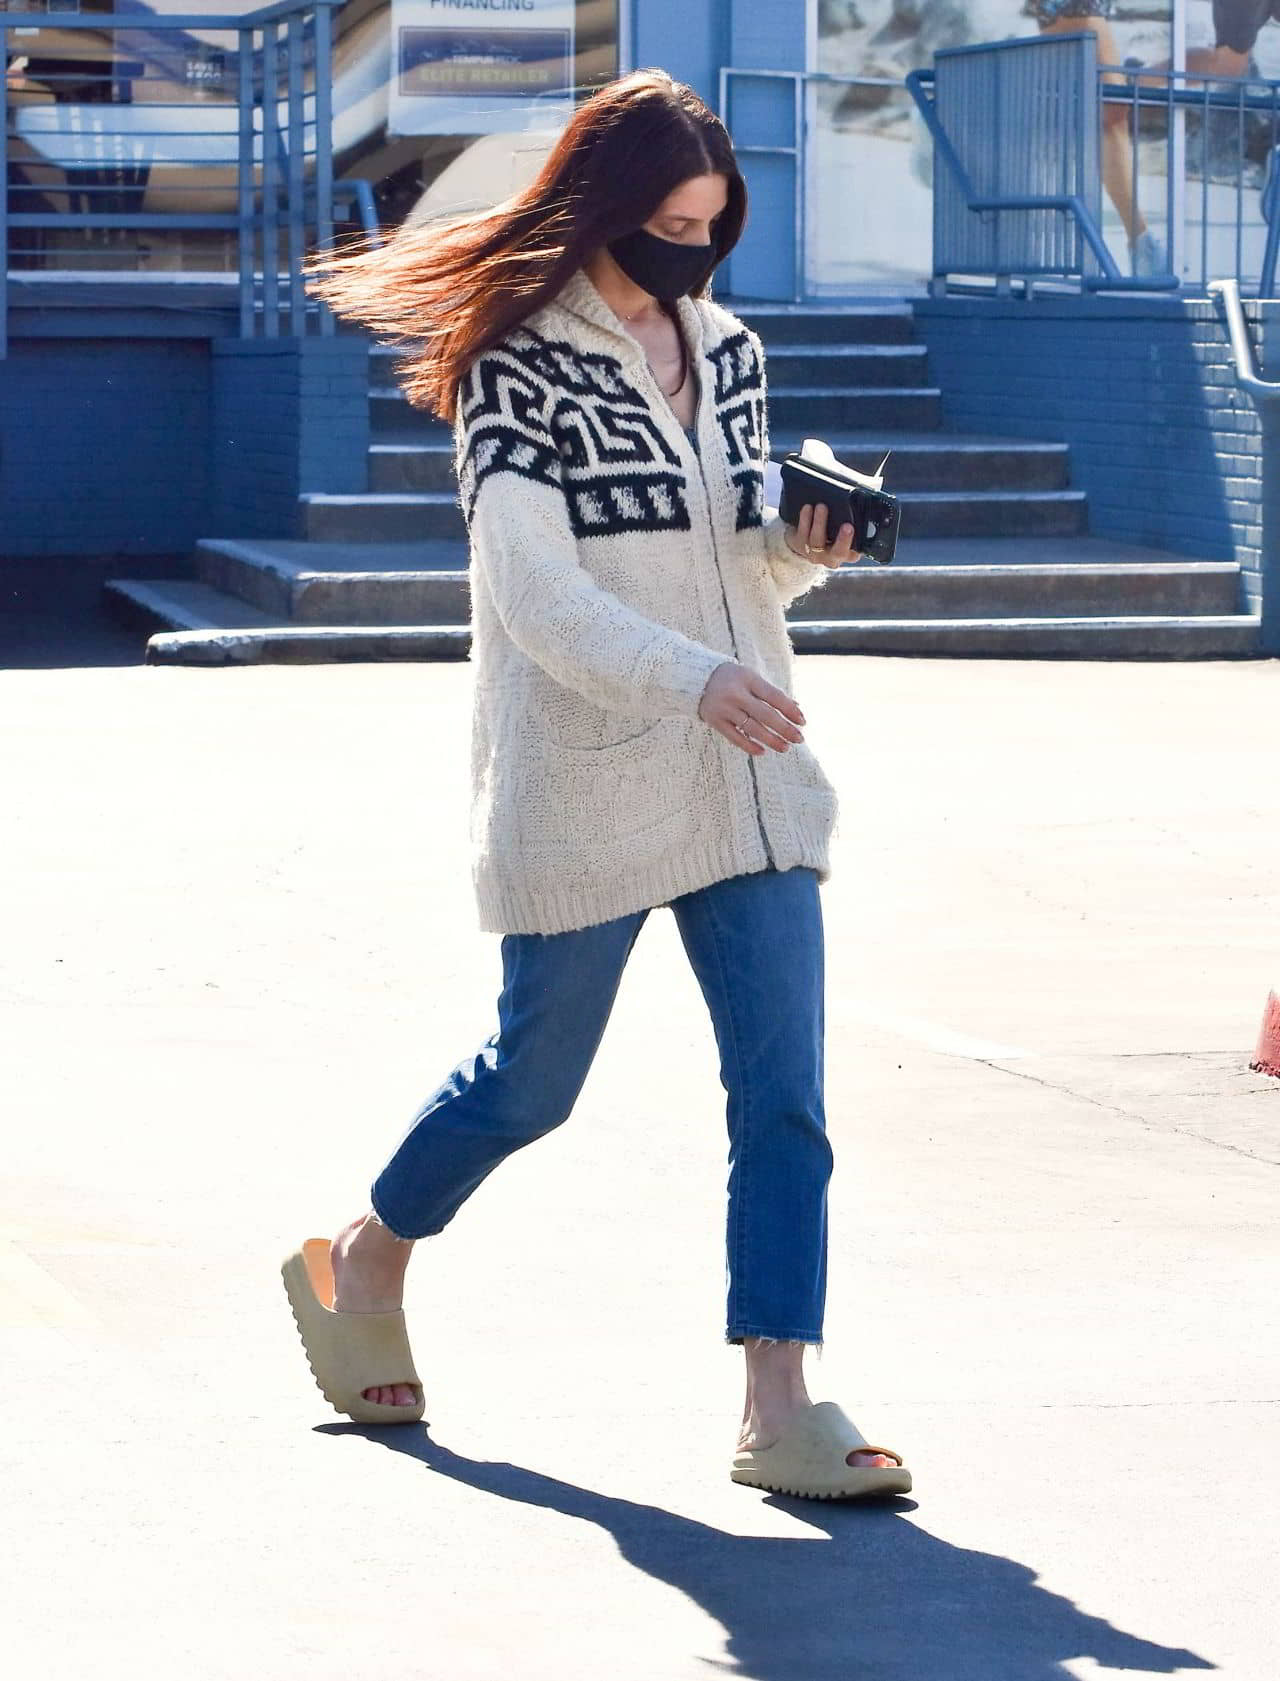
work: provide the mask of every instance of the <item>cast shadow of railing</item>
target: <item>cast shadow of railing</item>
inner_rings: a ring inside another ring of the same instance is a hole
[[[363,1434],[476,1491],[595,1523],[610,1534],[627,1563],[684,1594],[723,1626],[727,1657],[706,1667],[753,1681],[889,1681],[1067,1681],[1063,1661],[1089,1656],[1101,1667],[1152,1674],[1218,1667],[1197,1654],[1144,1639],[1078,1610],[1069,1599],[1037,1586],[1035,1570],[1007,1558],[956,1547],[900,1519],[915,1506],[909,1497],[842,1503],[763,1497],[817,1532],[813,1539],[740,1536],[656,1507],[586,1489],[507,1462],[470,1460],[433,1441],[425,1429],[382,1429],[333,1424],[318,1427],[323,1434]]]

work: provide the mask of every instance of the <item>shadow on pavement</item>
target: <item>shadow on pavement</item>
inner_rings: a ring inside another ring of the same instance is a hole
[[[744,1537],[653,1507],[582,1488],[510,1463],[470,1460],[432,1441],[426,1430],[331,1424],[317,1427],[321,1434],[367,1436],[478,1492],[549,1509],[606,1529],[629,1564],[690,1598],[724,1627],[727,1657],[722,1661],[701,1660],[710,1671],[763,1681],[888,1681],[1064,1681],[1063,1661],[1088,1656],[1103,1668],[1154,1674],[1218,1667],[1186,1649],[1165,1648],[1080,1611],[1067,1598],[1035,1586],[1036,1571],[1010,1559],[956,1547],[899,1518],[919,1508],[908,1495],[839,1504],[763,1495],[743,1488],[743,1501],[766,1500],[814,1529],[813,1539]]]
[[[117,577],[152,578],[184,575],[178,562],[166,559],[118,557],[23,557],[19,559],[0,556],[0,669],[64,669],[145,664],[146,630],[128,628],[115,618],[103,599],[103,581]]]

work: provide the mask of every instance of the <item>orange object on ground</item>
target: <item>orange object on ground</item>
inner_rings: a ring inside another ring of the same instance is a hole
[[[1252,1070],[1280,1078],[1280,997],[1273,990],[1269,996],[1254,1058],[1249,1065]]]

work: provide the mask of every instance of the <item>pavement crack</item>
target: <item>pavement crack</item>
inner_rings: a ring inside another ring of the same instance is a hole
[[[1173,1134],[1196,1141],[1270,1167],[1280,1167],[1280,1163],[1270,1157],[1230,1142],[1203,1134],[1191,1128],[1152,1118],[1140,1111],[1100,1099],[1066,1085],[1041,1077],[1021,1068],[1009,1067],[990,1059],[974,1058],[991,1070],[1025,1080],[1062,1095],[1066,1095],[1120,1118],[1164,1135]],[[1193,1093],[1180,1095],[1210,1095]]]

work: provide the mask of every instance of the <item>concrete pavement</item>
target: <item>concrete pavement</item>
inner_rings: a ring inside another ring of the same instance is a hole
[[[729,1483],[742,1361],[722,1340],[723,1104],[710,1025],[668,913],[655,912],[637,946],[600,1054],[571,1123],[502,1167],[411,1265],[406,1302],[430,1428],[361,1428],[331,1412],[311,1382],[277,1273],[285,1248],[350,1220],[420,1098],[496,1024],[497,936],[476,933],[466,863],[468,665],[199,669],[113,665],[0,671],[0,1011],[6,1152],[0,1249],[0,1359],[4,1380],[0,1610],[14,1675],[331,1681],[375,1674],[480,1681],[685,1681],[720,1673],[771,1681],[1055,1681],[1127,1673],[1275,1681],[1280,1385],[1276,1292],[1280,1084],[1247,1071],[1267,991],[1280,977],[1276,662],[1113,665],[812,657],[798,660],[797,692],[845,807],[825,903],[829,956],[828,1110],[836,1154],[826,1351],[808,1362],[810,1387],[908,1458],[915,1490],[879,1506],[772,1499]]]

